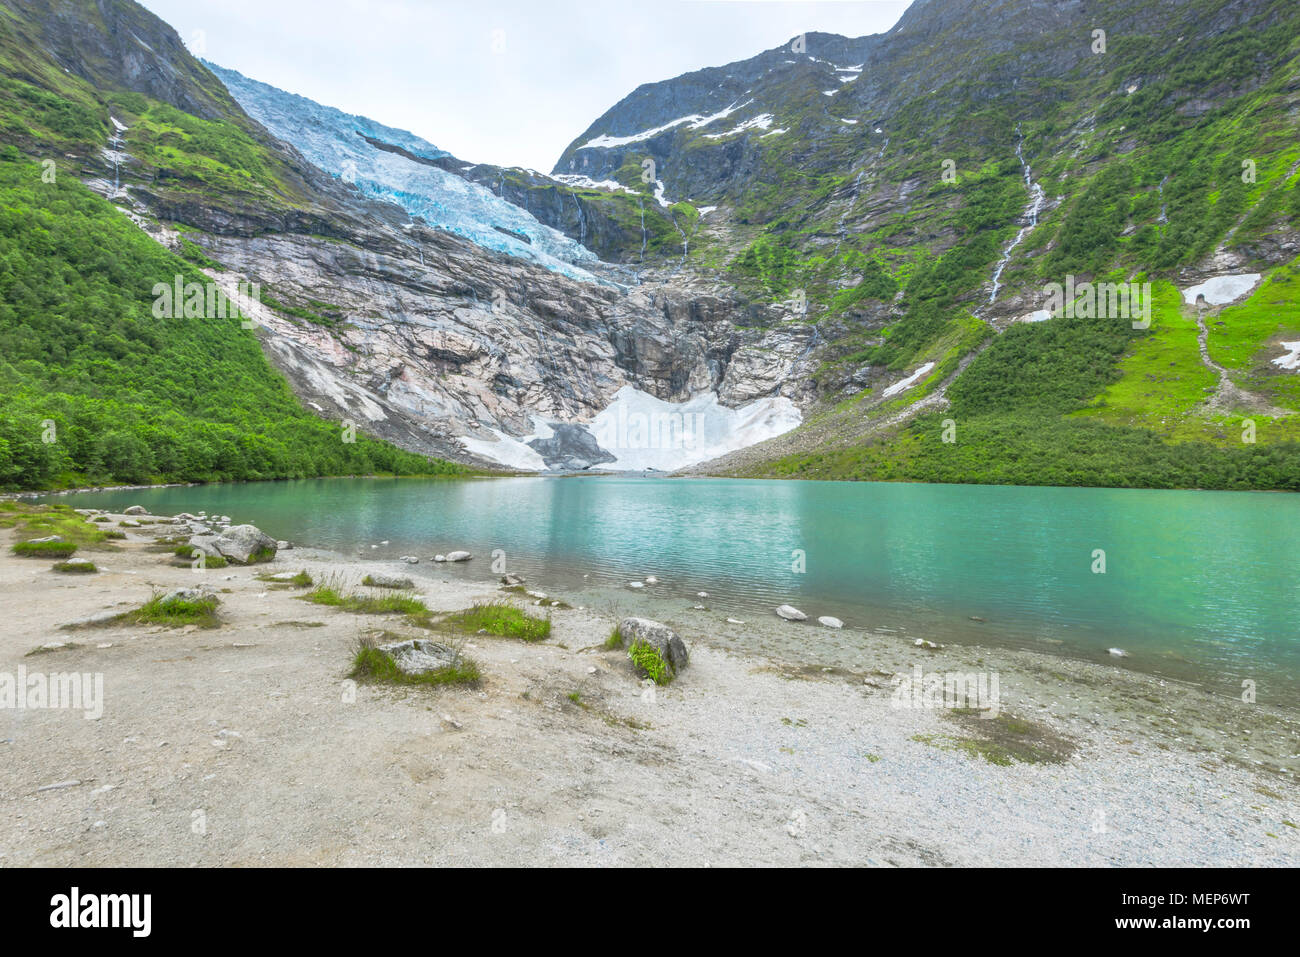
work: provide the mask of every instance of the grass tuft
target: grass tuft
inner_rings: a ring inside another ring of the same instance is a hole
[[[142,624],[159,624],[174,627],[193,625],[208,628],[219,626],[219,621],[215,611],[219,600],[213,595],[193,601],[177,599],[164,603],[162,594],[155,594],[152,599],[140,608],[125,614],[123,618]]]
[[[501,603],[481,603],[463,611],[455,613],[445,619],[445,623],[470,632],[484,631],[495,636],[513,638],[527,642],[537,642],[546,639],[551,634],[551,620],[531,617],[512,605]]]
[[[634,642],[628,649],[629,656],[638,670],[642,671],[658,685],[665,685],[671,682],[674,676],[672,668],[669,664],[652,645],[644,642]]]
[[[79,562],[75,563],[63,562],[59,562],[52,566],[54,571],[66,573],[93,573],[98,571],[97,567],[92,563],[85,563]]]

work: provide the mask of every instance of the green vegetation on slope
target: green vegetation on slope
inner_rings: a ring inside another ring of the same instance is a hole
[[[242,329],[238,319],[155,319],[152,313],[154,283],[207,280],[193,266],[160,246],[62,168],[54,182],[42,181],[43,166],[25,160],[12,145],[0,152],[0,488],[62,486],[86,483],[265,479],[343,474],[450,474],[457,466],[408,453],[363,435],[346,444],[341,428],[307,413],[263,355],[252,331]]]

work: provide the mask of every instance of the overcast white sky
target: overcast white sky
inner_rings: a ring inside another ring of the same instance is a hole
[[[246,75],[337,108],[413,132],[462,159],[549,171],[565,147],[601,114],[638,85],[746,58],[803,32],[820,31],[856,36],[888,31],[910,0],[455,0],[142,0],[143,4],[174,27],[193,52]]]

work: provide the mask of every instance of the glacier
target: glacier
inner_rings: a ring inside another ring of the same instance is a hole
[[[247,77],[234,70],[204,61],[245,111],[277,137],[293,145],[312,165],[359,188],[365,195],[397,205],[436,228],[452,232],[480,246],[525,259],[577,280],[600,281],[587,268],[601,263],[593,252],[487,189],[433,163],[456,160],[450,154],[414,134],[332,108]],[[379,149],[375,141],[402,151]]]

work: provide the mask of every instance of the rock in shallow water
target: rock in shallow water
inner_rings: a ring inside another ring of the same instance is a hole
[[[822,616],[817,619],[820,624],[826,627],[837,629],[842,628],[844,623],[840,619],[830,616]]]
[[[807,615],[798,609],[788,604],[783,604],[775,609],[775,613],[780,617],[789,621],[802,621],[807,620]]]

